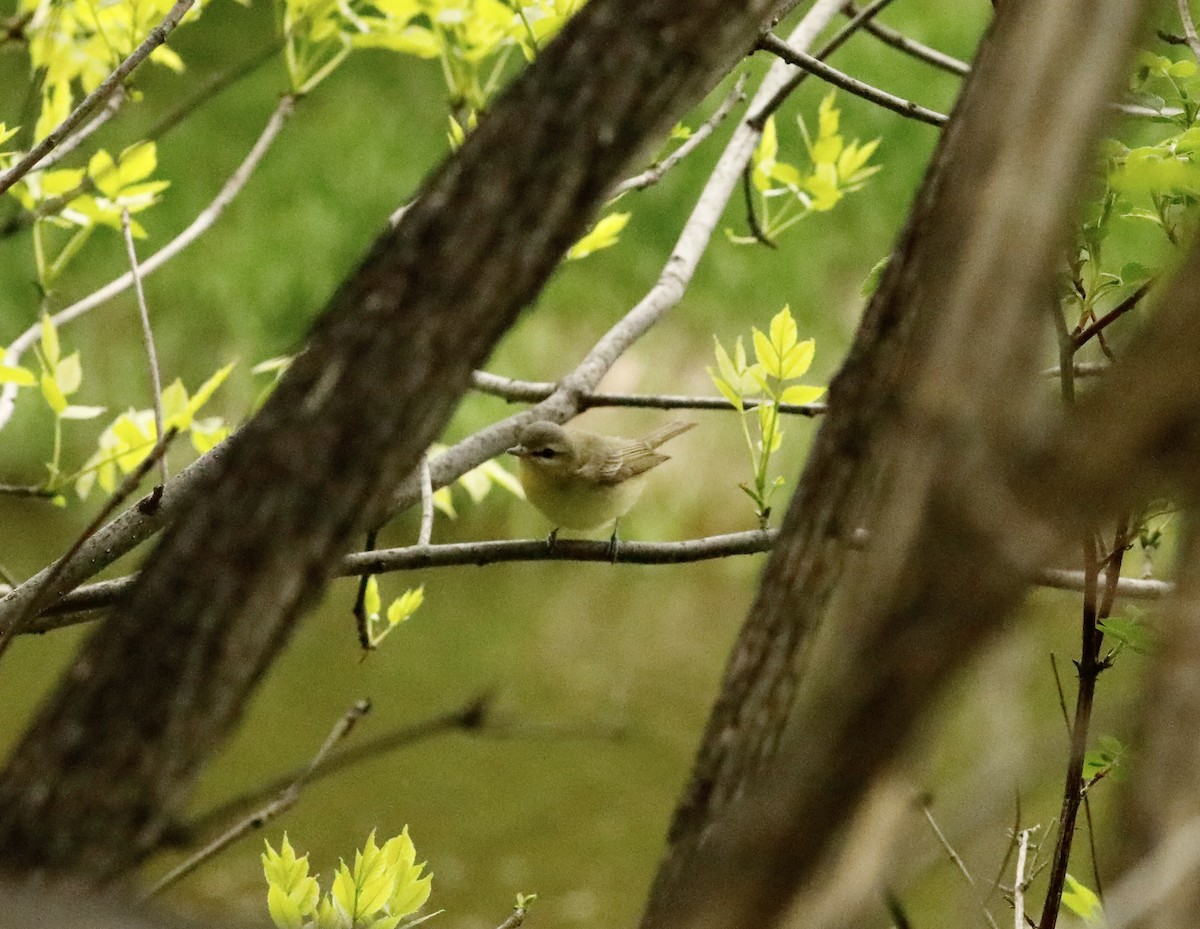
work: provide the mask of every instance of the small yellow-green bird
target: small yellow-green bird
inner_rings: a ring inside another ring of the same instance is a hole
[[[642,491],[645,473],[668,460],[669,456],[654,451],[662,444],[696,426],[693,422],[673,421],[638,439],[602,435],[581,430],[567,429],[550,421],[536,421],[524,427],[519,436],[519,443],[507,451],[519,459],[519,477],[529,500],[555,526],[549,541],[554,541],[558,529],[588,531],[618,521],[637,501]],[[616,531],[615,524],[612,540],[615,547]]]

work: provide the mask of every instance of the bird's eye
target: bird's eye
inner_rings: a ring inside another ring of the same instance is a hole
[[[556,453],[552,448],[543,448],[534,452],[535,456],[547,459],[555,457]]]

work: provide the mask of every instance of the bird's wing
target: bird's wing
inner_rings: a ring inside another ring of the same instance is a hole
[[[639,441],[651,449],[655,449],[669,440],[689,430],[695,426],[696,422],[682,421],[675,420],[667,423],[644,436]]]
[[[603,460],[581,468],[581,475],[605,484],[618,484],[653,468],[669,459],[667,455],[656,453],[642,441],[630,440],[613,449]]]

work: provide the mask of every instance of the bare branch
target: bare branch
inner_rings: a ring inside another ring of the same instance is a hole
[[[155,343],[141,279],[128,209],[123,209],[121,215],[121,223],[135,291],[152,390],[152,400],[157,437],[165,435],[161,379]],[[165,485],[169,477],[166,454],[158,456],[160,472],[160,485]]]
[[[1197,33],[1190,6],[1189,0],[1177,0],[1177,5],[1184,31],[1184,36],[1189,49],[1195,58],[1200,62],[1200,37]]]
[[[738,77],[733,88],[718,107],[696,130],[662,161],[653,165],[644,171],[628,178],[615,186],[608,196],[609,201],[614,201],[628,192],[647,188],[659,182],[665,174],[702,144],[724,120],[738,103],[743,100],[746,78],[744,74]]]
[[[579,397],[580,408],[609,407],[714,410],[732,411],[737,408],[724,398],[653,394],[645,395],[586,393]],[[515,380],[483,371],[475,371],[472,376],[472,387],[478,391],[514,402],[541,402],[554,393],[557,385],[547,382],[535,382]],[[781,413],[814,417],[825,412],[827,404],[821,403],[805,404],[779,404]],[[748,399],[743,402],[744,409],[752,409],[760,405],[760,401]]]
[[[900,115],[939,127],[945,124],[949,117],[911,101],[905,100],[879,89],[834,68],[803,52],[797,50],[773,34],[767,33],[759,40],[759,47],[794,65],[798,66],[833,85]]]
[[[24,595],[18,596],[12,591],[3,599],[12,601],[14,609],[11,619],[0,628],[0,657],[6,652],[15,636],[23,632],[28,622],[36,616],[50,598],[55,583],[71,564],[74,558],[95,535],[114,510],[132,493],[143,478],[167,450],[178,433],[173,429],[161,436],[147,456],[123,481],[63,555],[48,567],[19,587]],[[151,512],[157,509],[162,490],[159,486],[154,492],[139,503],[138,508]]]
[[[957,76],[966,76],[970,71],[970,65],[959,59],[927,46],[880,22],[873,21],[866,25],[866,31],[884,43],[909,55]],[[845,8],[846,15],[858,15],[861,11],[854,2],[846,2]]]
[[[333,748],[351,733],[354,726],[370,711],[370,701],[360,699],[339,719],[305,769],[301,772],[273,799],[263,807],[236,823],[197,852],[166,873],[143,894],[142,900],[150,900],[254,829],[258,829],[293,806],[300,798],[302,790],[324,766]]]

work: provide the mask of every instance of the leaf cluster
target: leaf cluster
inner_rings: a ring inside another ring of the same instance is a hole
[[[780,404],[801,405],[813,403],[825,394],[825,388],[795,383],[809,371],[815,352],[814,339],[799,340],[796,322],[786,305],[770,322],[767,334],[753,326],[751,335],[756,360],[750,364],[740,335],[736,340],[732,355],[714,338],[717,369],[709,368],[708,373],[715,386],[739,413],[752,471],[752,481],[738,485],[754,502],[756,515],[764,528],[768,523],[773,495],[783,483],[782,477],[770,475],[770,457],[782,445],[783,433]],[[751,419],[755,426],[753,435],[750,426]]]
[[[261,858],[268,887],[268,910],[278,929],[393,929],[424,905],[431,892],[432,874],[422,875],[424,863],[416,864],[416,854],[406,826],[402,832],[378,847],[373,831],[355,855],[353,866],[341,861],[328,891],[322,894],[317,878],[309,874],[308,856],[297,857],[285,833],[278,852],[267,842]]]

